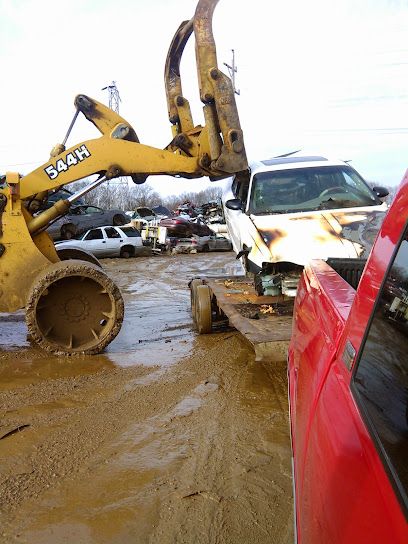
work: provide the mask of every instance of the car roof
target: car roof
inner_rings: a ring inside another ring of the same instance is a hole
[[[306,167],[311,168],[319,166],[347,166],[346,162],[336,159],[331,159],[321,156],[299,156],[279,157],[251,162],[250,169],[252,174],[256,172],[263,171],[278,170],[300,168],[304,168]]]

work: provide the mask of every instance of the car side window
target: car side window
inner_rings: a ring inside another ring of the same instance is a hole
[[[102,229],[94,229],[90,231],[89,232],[84,239],[85,240],[92,240],[103,239],[103,234],[101,230]]]
[[[359,360],[353,376],[353,390],[358,404],[366,420],[374,441],[393,484],[398,492],[403,504],[408,508],[408,342],[408,228],[406,230],[384,281],[369,324]]]
[[[132,227],[121,227],[122,232],[124,232],[127,237],[141,237],[141,235],[139,231],[136,228]]]
[[[246,203],[248,195],[248,191],[249,187],[249,183],[244,181],[240,183],[239,193],[239,197],[243,203]]]
[[[103,211],[100,208],[92,206],[87,206],[86,209],[86,213],[89,214],[96,213],[100,213]]]
[[[239,182],[236,176],[235,176],[232,183],[231,188],[231,190],[234,196],[237,197],[238,197]]]
[[[115,238],[119,238],[121,237],[119,233],[115,228],[111,227],[105,229],[105,232],[108,238],[111,239]]]

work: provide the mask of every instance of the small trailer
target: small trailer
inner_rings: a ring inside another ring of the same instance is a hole
[[[256,294],[253,280],[243,276],[204,277],[192,279],[189,284],[191,295],[191,309],[195,326],[199,334],[207,334],[227,325],[235,327],[249,343],[255,352],[256,360],[283,361],[287,360],[287,350],[292,327],[293,298],[282,295],[277,296],[265,295],[260,296]]]

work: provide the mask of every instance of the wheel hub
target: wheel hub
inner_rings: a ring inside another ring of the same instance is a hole
[[[89,302],[82,296],[76,295],[67,300],[62,306],[62,315],[70,322],[78,322],[83,320],[87,318],[89,314]]]

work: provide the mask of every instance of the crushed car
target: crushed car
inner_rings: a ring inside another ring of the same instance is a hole
[[[213,233],[211,229],[204,222],[198,218],[194,221],[185,217],[175,216],[162,219],[159,223],[160,227],[165,227],[167,230],[167,234],[169,237],[188,238],[194,235],[201,236],[211,236]]]
[[[48,227],[47,231],[53,240],[69,240],[74,238],[91,228],[107,225],[118,226],[124,225],[129,222],[129,218],[123,210],[118,209],[104,210],[96,206],[84,205],[79,205],[75,206],[71,206],[70,212],[53,223]]]
[[[381,187],[371,188],[357,171],[346,162],[318,156],[290,156],[270,159],[251,163],[249,170],[228,178],[223,195],[224,214],[234,250],[242,262],[246,271],[254,274],[257,294],[295,296],[300,274],[308,261],[315,259],[367,257],[387,209],[387,204],[381,200],[388,195],[388,191]]]
[[[223,251],[232,251],[232,242],[223,236],[218,235],[204,236],[193,236],[190,238],[176,238],[172,244],[172,253],[195,253],[200,252]]]

